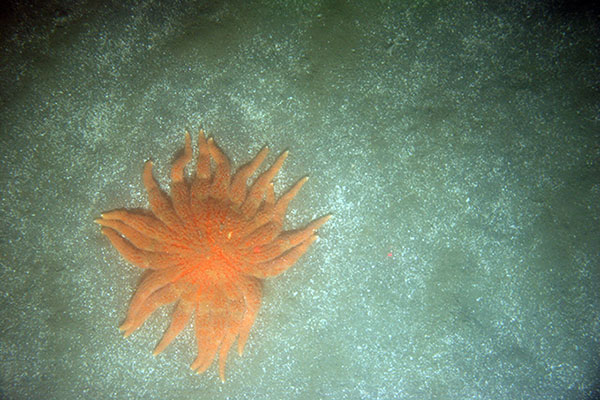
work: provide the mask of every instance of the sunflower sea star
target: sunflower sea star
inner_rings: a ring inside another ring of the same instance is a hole
[[[152,161],[146,162],[143,173],[143,182],[148,193],[151,212],[115,210],[104,213],[95,221],[102,226],[102,231],[124,258],[140,268],[148,269],[132,298],[126,318],[120,327],[126,338],[133,332],[160,306],[177,302],[170,325],[154,351],[155,355],[163,351],[182,330],[194,314],[198,354],[191,367],[199,373],[206,371],[218,353],[220,379],[225,381],[225,366],[229,350],[237,337],[238,351],[241,355],[260,306],[262,294],[262,279],[280,274],[294,264],[317,238],[315,231],[329,219],[330,214],[314,220],[301,230],[282,231],[283,220],[288,205],[308,178],[303,177],[276,201],[272,181],[289,153],[283,152],[273,164],[247,188],[247,182],[267,156],[268,148],[263,148],[252,161],[242,167],[232,176],[228,158],[217,146],[212,138],[207,139],[200,129],[196,172],[191,180],[186,179],[184,169],[192,157],[191,137],[186,131],[184,152],[173,163],[171,174],[171,198],[161,190],[152,174]]]

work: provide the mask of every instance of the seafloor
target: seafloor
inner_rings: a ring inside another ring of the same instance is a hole
[[[579,2],[455,1],[228,1],[130,1],[14,2],[3,10],[0,30],[0,399],[590,399],[600,395],[600,166],[599,23],[597,10],[578,7]],[[307,173],[311,178],[291,205],[288,226],[298,226],[327,213],[335,215],[319,232],[320,238],[293,268],[266,284],[263,305],[242,357],[229,356],[226,384],[219,381],[216,365],[200,376],[188,369],[196,353],[191,326],[157,359],[150,354],[168,323],[170,309],[159,312],[132,336],[124,340],[118,330],[141,272],[123,260],[93,222],[103,210],[148,206],[140,177],[144,160],[154,159],[156,176],[165,184],[173,154],[183,147],[183,130],[202,127],[217,140],[238,167],[267,145],[273,150],[266,163],[287,148],[291,153],[274,185],[278,194]]]

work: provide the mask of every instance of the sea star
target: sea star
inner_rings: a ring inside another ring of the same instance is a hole
[[[278,275],[294,264],[317,238],[315,231],[329,219],[330,214],[316,219],[300,230],[282,231],[283,220],[288,205],[308,178],[302,178],[276,201],[272,181],[288,154],[287,150],[247,188],[247,182],[267,156],[268,148],[263,148],[252,161],[242,167],[232,176],[229,160],[212,138],[207,139],[200,129],[196,172],[190,181],[183,171],[192,158],[191,136],[186,131],[184,152],[173,163],[171,174],[171,197],[162,191],[152,174],[152,161],[146,162],[143,173],[143,182],[148,193],[151,212],[116,210],[104,213],[95,221],[102,226],[102,231],[124,258],[139,267],[147,269],[131,301],[125,321],[120,327],[126,338],[133,332],[160,306],[177,302],[170,325],[154,351],[155,355],[163,351],[184,328],[194,313],[198,355],[190,367],[201,374],[209,368],[218,352],[220,379],[225,381],[225,365],[230,347],[238,338],[238,354],[242,353],[261,303],[263,279]],[[211,169],[211,158],[215,165]]]

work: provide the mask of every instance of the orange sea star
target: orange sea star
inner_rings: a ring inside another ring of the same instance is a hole
[[[116,210],[104,213],[96,222],[102,225],[102,231],[124,258],[139,267],[149,270],[143,277],[131,301],[126,318],[120,328],[127,337],[140,326],[158,307],[177,301],[170,325],[153,353],[161,353],[183,329],[194,313],[198,355],[190,367],[200,373],[208,369],[218,352],[220,378],[224,381],[227,355],[234,341],[238,337],[238,351],[241,355],[261,303],[263,279],[280,274],[296,262],[316,239],[315,231],[329,219],[330,214],[315,220],[302,229],[282,232],[283,221],[288,204],[308,178],[301,179],[276,201],[272,181],[288,154],[284,153],[247,188],[247,181],[265,159],[269,149],[262,149],[253,160],[242,167],[232,176],[228,158],[217,146],[212,138],[206,139],[202,130],[199,134],[199,151],[195,176],[190,180],[186,179],[184,169],[192,158],[191,137],[186,132],[184,152],[173,163],[171,174],[171,198],[161,190],[152,174],[152,162],[146,162],[143,173],[143,181],[148,193],[151,212]],[[215,165],[211,169],[211,158]]]

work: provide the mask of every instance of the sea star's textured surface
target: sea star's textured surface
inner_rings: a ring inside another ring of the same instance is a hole
[[[238,353],[241,354],[260,306],[262,279],[278,275],[296,262],[316,239],[315,231],[329,219],[329,215],[316,219],[301,230],[282,231],[283,220],[288,204],[306,181],[305,176],[276,201],[272,181],[287,156],[285,151],[269,169],[259,176],[251,186],[247,187],[247,181],[265,159],[268,150],[264,147],[251,162],[242,167],[231,177],[229,160],[210,137],[207,141],[200,130],[196,173],[190,181],[185,179],[184,168],[192,159],[191,136],[186,132],[184,151],[172,167],[171,198],[161,190],[152,175],[152,164],[149,160],[144,166],[143,181],[148,193],[151,212],[143,213],[125,210],[116,210],[105,213],[96,222],[102,225],[102,231],[125,259],[142,268],[148,269],[131,301],[126,319],[120,328],[127,337],[134,331],[161,305],[177,302],[170,326],[155,349],[153,354],[161,353],[183,329],[193,314],[199,354],[190,367],[201,374],[209,367],[218,352],[220,380],[225,380],[225,367],[228,351],[238,337]],[[211,158],[215,166],[211,170]]]

